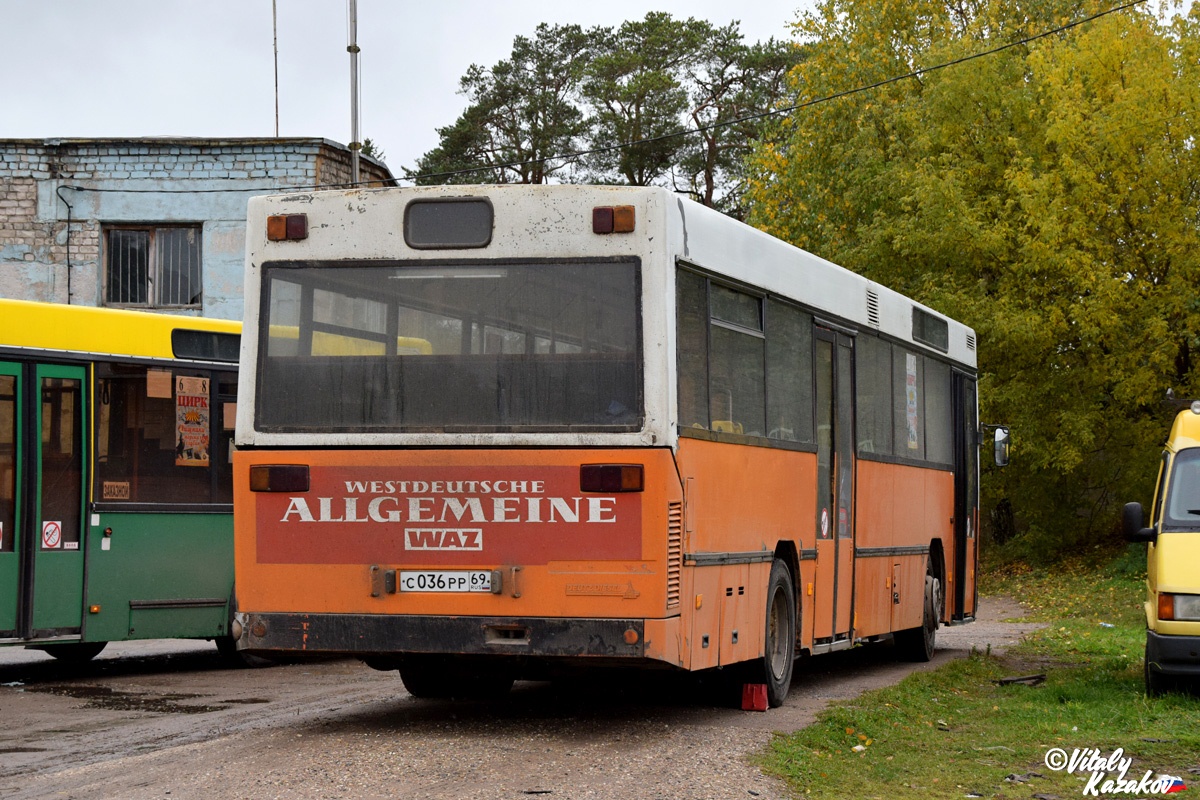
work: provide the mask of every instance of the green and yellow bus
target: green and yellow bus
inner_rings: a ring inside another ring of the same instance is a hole
[[[228,635],[233,606],[231,445],[235,414],[240,323],[174,315],[0,299],[0,644],[40,649],[61,660],[85,661],[97,655],[108,642],[152,638],[214,639],[223,652],[235,653]]]

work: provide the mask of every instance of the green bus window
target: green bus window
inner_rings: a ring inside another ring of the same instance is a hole
[[[97,364],[98,396],[96,419],[97,501],[164,504],[206,504],[230,501],[230,491],[214,486],[214,461],[220,461],[220,484],[231,483],[227,464],[229,432],[223,430],[224,409],[213,390],[212,374],[204,370],[171,369],[111,363]],[[232,392],[227,402],[236,402]]]
[[[15,539],[16,457],[16,377],[9,375],[0,375],[0,552],[13,552]]]
[[[61,525],[61,548],[69,550],[79,548],[81,507],[82,448],[77,445],[82,437],[82,423],[81,382],[75,379],[55,378],[43,378],[41,384],[41,501],[41,519],[58,521]]]

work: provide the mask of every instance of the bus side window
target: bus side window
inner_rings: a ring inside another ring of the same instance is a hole
[[[708,388],[708,313],[706,281],[703,277],[680,269],[677,273],[678,340],[679,410],[679,422],[682,427],[709,428]]]
[[[189,368],[164,369],[114,362],[97,362],[96,371],[98,386],[96,416],[96,496],[100,501],[169,504],[208,504],[214,502],[211,442],[213,406],[212,372]],[[176,395],[176,383],[182,377],[184,394]]]

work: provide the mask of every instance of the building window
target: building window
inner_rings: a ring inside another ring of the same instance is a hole
[[[105,230],[106,256],[105,305],[157,307],[200,307],[202,300],[201,260],[201,227],[197,225],[183,226],[130,226],[110,227]]]

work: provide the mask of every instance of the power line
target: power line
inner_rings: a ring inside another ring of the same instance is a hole
[[[734,119],[686,129],[626,144],[618,144],[565,154],[443,172],[418,174],[404,178],[410,180],[451,177],[514,168],[551,161],[561,161],[565,163],[588,156],[601,154],[693,135],[731,126],[782,115],[865,92],[996,54],[1045,38],[1056,35],[1113,14],[1123,12],[1142,4],[1148,0],[1133,0],[1123,4],[1062,25],[1000,46],[906,73],[811,100]],[[368,180],[355,183],[321,184],[309,186],[243,188],[239,189],[104,189],[69,185],[62,187],[79,191],[136,193],[190,193],[300,191],[343,188],[351,188],[365,184],[384,184],[384,180]]]
[[[651,144],[780,115],[785,115],[795,111],[861,93],[1005,51],[1060,33],[1109,15],[1127,10],[1147,1],[1133,0],[1127,3],[1025,38],[984,51],[861,86],[804,102],[735,119],[687,129],[627,144],[614,145],[568,154],[480,167],[410,176],[408,180],[449,177],[480,172],[513,168],[550,161],[561,160],[565,163],[583,157],[620,150],[644,144]]]

